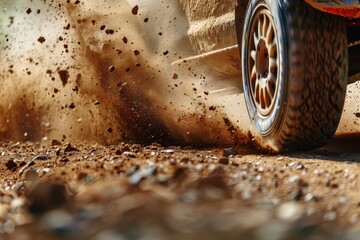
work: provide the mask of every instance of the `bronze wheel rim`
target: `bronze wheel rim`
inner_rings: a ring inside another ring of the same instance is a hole
[[[274,23],[269,10],[262,6],[254,15],[251,27],[248,52],[248,60],[249,84],[251,92],[251,95],[258,111],[263,116],[267,116],[271,113],[276,101],[279,78],[279,64],[278,43]]]

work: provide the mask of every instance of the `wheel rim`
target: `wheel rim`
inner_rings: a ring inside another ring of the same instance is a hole
[[[252,22],[250,30],[247,59],[248,71],[249,74],[247,80],[250,86],[251,96],[258,112],[265,117],[270,114],[275,104],[277,95],[279,71],[278,44],[277,37],[273,20],[269,11],[265,6],[260,6],[253,16]]]

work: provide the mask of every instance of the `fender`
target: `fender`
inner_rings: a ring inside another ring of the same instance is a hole
[[[336,15],[349,18],[360,18],[360,2],[357,0],[352,0],[332,1],[310,0],[305,0],[305,3],[306,2],[318,10],[330,13]]]

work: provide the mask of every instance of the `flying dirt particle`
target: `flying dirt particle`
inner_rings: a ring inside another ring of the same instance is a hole
[[[28,8],[26,12],[28,14],[30,14],[32,12],[31,8]]]
[[[120,49],[117,49],[116,51],[119,56],[122,52]]]
[[[94,104],[95,106],[100,105],[100,100],[99,102],[98,100],[94,102]]]
[[[178,74],[174,73],[172,79],[176,80],[177,78],[178,80]]]
[[[62,36],[61,35],[58,39],[60,40],[58,41],[63,41],[64,40]]]
[[[124,70],[127,72],[129,72],[131,70],[130,67],[128,67]]]
[[[80,2],[80,0],[76,0],[75,3],[75,4],[79,4]]]
[[[100,26],[100,30],[104,30],[106,27],[107,26],[104,25]]]
[[[169,51],[167,50],[163,52],[163,55],[167,56],[165,55],[169,54]]]
[[[59,92],[60,91],[56,88],[54,88],[54,92],[55,94]]]
[[[113,130],[110,126],[107,130],[107,132],[112,133],[113,131]]]
[[[41,12],[41,10],[39,8],[37,11],[37,14],[40,14]]]
[[[59,70],[58,72],[61,80],[63,84],[64,88],[68,82],[69,76],[70,76],[68,71],[66,70]]]
[[[71,25],[70,26],[70,22],[68,25],[64,27],[65,30],[69,30]]]
[[[136,67],[140,67],[142,65],[140,63],[136,63],[135,65]]]
[[[159,32],[158,35],[161,36],[164,34],[161,32]]]
[[[114,30],[110,29],[108,29],[104,32],[107,34],[111,34],[110,35],[114,34]]]
[[[109,67],[109,72],[114,72],[116,70],[115,65],[114,67],[113,65]]]
[[[355,112],[355,116],[358,118],[360,118],[360,112],[356,113]]]
[[[145,18],[144,21],[146,24],[149,20],[149,18]]]
[[[132,9],[132,13],[133,15],[137,15],[138,13],[139,8],[138,5],[134,6]]]
[[[125,37],[123,37],[123,41],[125,44],[128,43],[128,39]]]
[[[137,50],[134,50],[134,55],[137,56],[141,53]]]
[[[47,40],[42,36],[40,36],[37,41],[41,43],[41,44],[45,42]]]
[[[63,45],[65,49],[68,49],[68,44],[65,44]]]
[[[209,92],[208,91],[204,91],[205,96],[206,95],[209,95]]]
[[[69,106],[70,109],[75,109],[75,104],[73,103],[72,102]]]
[[[96,24],[96,20],[92,20],[91,22],[94,26]]]
[[[52,70],[48,69],[47,71],[46,69],[46,74],[52,74]]]
[[[216,106],[210,105],[209,110],[214,111],[216,110]]]

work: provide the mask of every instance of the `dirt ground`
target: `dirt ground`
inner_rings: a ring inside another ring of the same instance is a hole
[[[278,155],[259,150],[257,140],[248,132],[252,129],[242,94],[217,95],[217,89],[227,90],[235,79],[219,79],[205,63],[181,60],[194,55],[192,45],[199,44],[196,55],[215,45],[210,37],[201,32],[203,21],[190,23],[179,5],[188,1],[162,1],[155,5],[153,1],[137,0],[79,1],[34,1],[4,0],[0,5],[0,239],[30,240],[35,239],[155,240],[180,239],[206,240],[217,239],[291,240],[301,239],[322,240],[360,240],[360,89],[360,81],[349,86],[341,122],[334,140],[322,149]],[[230,5],[221,4],[226,7],[216,14],[227,13],[219,19],[232,26],[228,19]],[[227,37],[236,41],[235,32]],[[215,31],[216,36],[227,35]],[[194,32],[189,40],[189,29]],[[239,65],[230,67],[239,71]]]
[[[359,170],[360,152],[358,148],[360,141],[360,135],[350,135],[336,138],[329,146],[312,152],[281,155],[262,155],[254,149],[248,147],[208,149],[196,149],[189,147],[165,147],[155,143],[147,146],[122,143],[110,146],[66,143],[55,140],[39,143],[2,143],[0,148],[1,160],[1,237],[5,239],[267,239],[358,239],[360,226]]]

